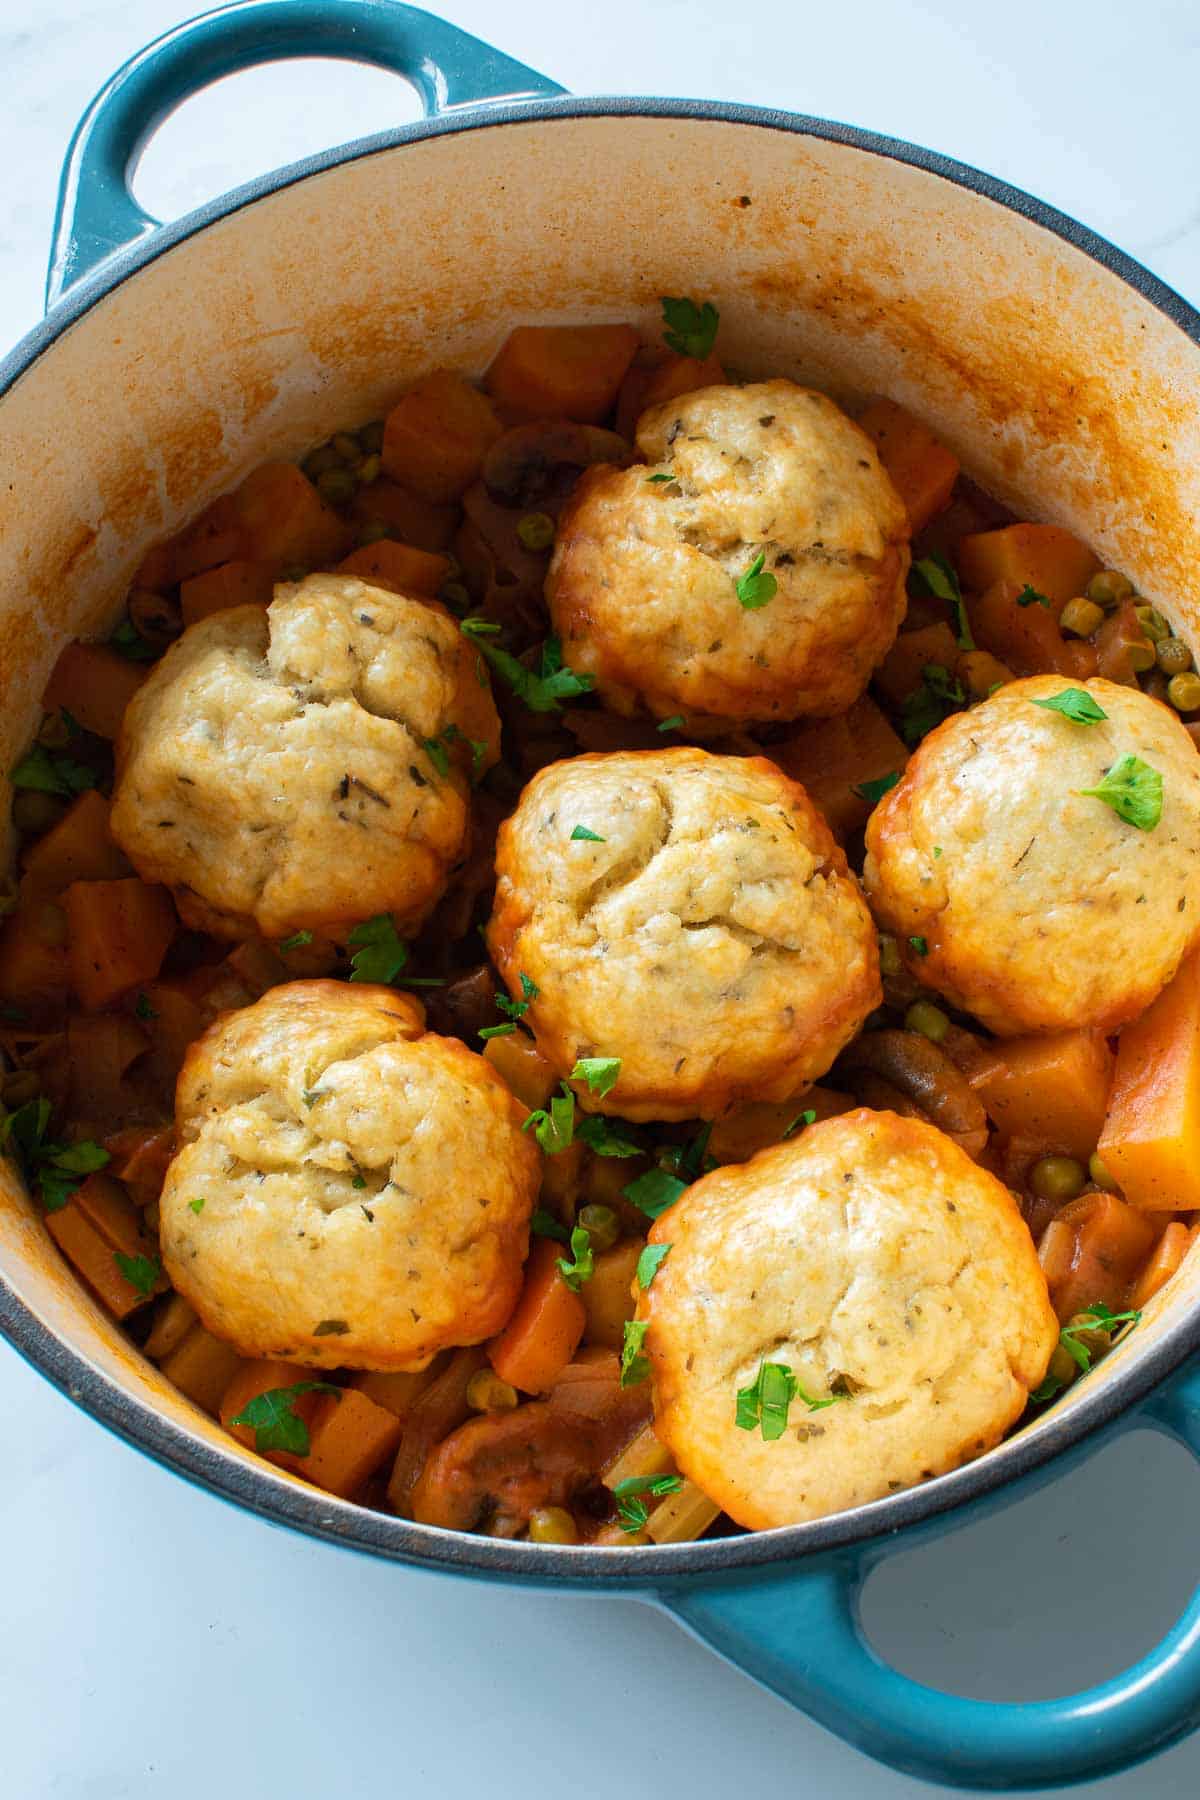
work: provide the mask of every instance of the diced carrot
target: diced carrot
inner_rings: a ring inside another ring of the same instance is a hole
[[[930,429],[892,400],[880,398],[872,402],[857,420],[861,428],[874,440],[881,462],[905,504],[913,534],[919,532],[948,505],[960,467],[958,458],[935,438]]]
[[[541,1238],[534,1241],[526,1267],[525,1285],[506,1328],[487,1346],[487,1354],[496,1372],[513,1386],[531,1395],[547,1392],[571,1358],[582,1337],[587,1319],[581,1299],[563,1280],[557,1266],[562,1248],[552,1239]]]
[[[531,1038],[519,1032],[489,1039],[482,1053],[520,1102],[531,1110],[544,1107],[557,1084],[556,1072]]]
[[[194,1310],[178,1291],[171,1291],[163,1297],[160,1305],[156,1307],[152,1324],[143,1346],[144,1354],[151,1360],[159,1362],[179,1346],[198,1321]]]
[[[81,1184],[64,1206],[46,1214],[46,1226],[60,1249],[105,1304],[119,1318],[125,1318],[167,1287],[160,1273],[149,1293],[144,1292],[124,1275],[116,1256],[151,1258],[154,1247],[142,1235],[137,1214],[117,1183],[104,1174],[94,1174]]]
[[[1019,590],[1027,584],[1061,608],[1069,599],[1081,595],[1089,579],[1101,566],[1093,552],[1071,533],[1051,524],[1019,523],[996,530],[963,536],[958,545],[958,573],[963,586],[980,594],[999,582],[1015,583]]]
[[[386,418],[381,461],[386,474],[419,497],[434,503],[454,502],[478,478],[485,453],[504,430],[489,399],[460,374],[450,369],[433,370],[403,394]]]
[[[162,1359],[159,1365],[164,1375],[191,1400],[209,1414],[217,1415],[223,1396],[230,1390],[243,1361],[234,1347],[216,1338],[197,1322],[187,1333],[179,1344]]]
[[[1151,1210],[1184,1211],[1200,1208],[1200,952],[1194,952],[1148,1010],[1124,1028],[1119,1038],[1115,1078],[1098,1152],[1132,1205]]]
[[[616,403],[616,429],[623,436],[633,439],[640,415],[650,407],[711,386],[724,384],[726,377],[722,364],[714,353],[700,360],[667,351],[654,356],[645,356],[640,351],[623,379]]]
[[[1054,609],[1047,609],[1035,601],[1020,605],[1021,586],[1011,581],[999,581],[967,605],[970,621],[978,647],[991,652],[1018,675],[1050,671],[1083,680],[1097,671],[1096,649],[1085,640],[1065,640],[1058,625]]]
[[[610,410],[640,342],[635,328],[627,325],[598,325],[582,327],[519,327],[511,333],[487,372],[484,383],[490,395],[515,418],[568,418],[584,423],[599,423]]]
[[[184,626],[192,625],[216,612],[251,604],[268,605],[273,597],[275,581],[275,568],[270,562],[235,559],[203,572],[183,582],[180,591],[180,602]]]
[[[1013,671],[989,651],[977,649],[960,653],[954,665],[954,674],[970,699],[980,699],[989,696],[997,687],[1005,685],[1014,679]]]
[[[638,1261],[644,1245],[642,1239],[628,1239],[595,1256],[593,1274],[579,1289],[586,1316],[585,1337],[588,1344],[616,1351],[622,1348],[625,1322],[633,1317],[635,1304],[632,1290]]]
[[[320,1395],[310,1425],[311,1453],[299,1463],[299,1471],[311,1482],[343,1498],[351,1498],[382,1465],[396,1453],[403,1434],[404,1422],[363,1392],[353,1388],[343,1388],[338,1395]]]
[[[904,631],[898,637],[882,663],[875,671],[874,680],[893,704],[898,705],[921,686],[923,667],[934,664],[951,671],[959,655],[959,647],[954,633],[948,623],[938,622],[916,630]]]
[[[1191,1247],[1192,1233],[1187,1225],[1179,1221],[1170,1221],[1144,1267],[1133,1283],[1127,1298],[1129,1308],[1141,1310],[1178,1270]]]
[[[67,1023],[67,1055],[70,1079],[70,1108],[75,1117],[85,1119],[94,1131],[105,1132],[120,1120],[127,1117],[135,1099],[125,1080],[131,1065],[149,1048],[146,1036],[132,1018],[122,1013],[70,1014]]]
[[[726,1114],[714,1124],[707,1145],[708,1154],[721,1164],[746,1162],[758,1152],[781,1142],[789,1129],[809,1110],[819,1120],[852,1110],[858,1104],[851,1096],[832,1088],[818,1085],[810,1088],[800,1097],[782,1103],[749,1102]]]
[[[1113,1076],[1113,1057],[1103,1034],[1084,1030],[1000,1040],[986,1046],[981,1063],[967,1072],[969,1080],[993,1122],[1004,1133],[1040,1147],[1040,1153],[1057,1150],[1086,1160],[1096,1147],[1102,1130]]]
[[[169,556],[173,583],[180,583],[229,561],[246,555],[248,538],[246,526],[235,495],[225,493],[212,502],[165,546]]]
[[[352,504],[352,510],[356,518],[368,523],[381,523],[397,538],[407,544],[429,551],[441,551],[449,546],[458,527],[460,513],[456,506],[435,504],[422,500],[394,482],[382,478],[359,489]]]
[[[22,897],[53,897],[75,881],[114,879],[130,873],[128,861],[109,835],[109,803],[97,789],[88,789],[77,797],[61,820],[30,846],[24,856],[21,887]]]
[[[135,1204],[142,1207],[150,1204],[159,1197],[167,1170],[175,1151],[175,1134],[173,1124],[159,1127],[132,1126],[106,1137],[105,1146],[113,1160],[112,1165],[115,1174],[127,1188]]]
[[[143,991],[149,1016],[144,1021],[147,1034],[154,1049],[170,1069],[177,1071],[188,1049],[210,1022],[210,1014],[206,1012],[192,986],[185,980],[168,980],[143,984]]]
[[[108,881],[76,882],[62,896],[68,924],[68,950],[72,986],[84,1006],[91,1010],[102,1008],[130,988],[154,979],[177,929],[176,915],[167,890],[130,878]]]
[[[356,575],[367,581],[400,594],[435,596],[448,575],[450,565],[448,558],[384,538],[374,544],[357,549],[337,566],[340,572]]]
[[[1118,684],[1134,687],[1138,686],[1138,669],[1133,662],[1133,653],[1146,651],[1147,640],[1132,601],[1126,599],[1106,618],[1095,634],[1098,674]]]
[[[861,785],[904,770],[909,752],[877,704],[865,694],[844,714],[834,719],[816,720],[800,725],[788,738],[772,746],[772,757],[791,777],[802,784],[838,839],[844,840],[865,824],[873,803],[855,790]]]
[[[244,548],[227,553],[220,560],[239,555],[268,563],[281,573],[293,566],[309,569],[330,566],[348,549],[349,530],[342,519],[323,500],[315,487],[294,463],[275,462],[262,465],[247,477],[233,497],[244,533]]]
[[[232,1424],[232,1420],[246,1409],[254,1398],[273,1390],[292,1387],[305,1381],[322,1379],[320,1373],[301,1365],[279,1359],[255,1359],[240,1364],[221,1397],[218,1410],[221,1424],[238,1442],[255,1449],[256,1433],[252,1426]],[[290,1398],[291,1410],[310,1430],[319,1395],[310,1391]],[[292,1470],[302,1469],[302,1460],[290,1451],[262,1452],[269,1461]]]
[[[62,908],[53,902],[32,900],[22,904],[0,926],[0,999],[21,1005],[41,999],[52,999],[62,996],[70,985],[70,970],[66,944],[67,926]]]
[[[364,1371],[351,1377],[349,1385],[363,1393],[377,1405],[387,1410],[402,1422],[407,1419],[418,1399],[432,1383],[441,1370],[441,1363],[436,1361],[426,1369],[415,1372],[381,1371]]]
[[[55,665],[46,688],[43,702],[47,712],[63,708],[86,730],[112,741],[118,736],[127,705],[147,675],[147,665],[129,661],[103,644],[72,642],[63,649]]]
[[[1043,1238],[1044,1246],[1054,1232],[1041,1263],[1060,1322],[1100,1302],[1114,1310],[1123,1310],[1127,1293],[1156,1240],[1156,1228],[1150,1220],[1112,1193],[1092,1191],[1062,1208]],[[1068,1255],[1060,1227],[1069,1228],[1073,1238]]]

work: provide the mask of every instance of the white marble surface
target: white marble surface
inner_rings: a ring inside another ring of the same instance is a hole
[[[0,1791],[7,1800],[211,1800],[212,1795],[320,1800],[376,1790],[407,1796],[570,1792],[578,1800],[752,1791],[763,1800],[903,1800],[930,1790],[871,1765],[720,1665],[667,1622],[628,1602],[575,1601],[450,1582],[372,1564],[274,1531],[191,1490],[104,1435],[6,1350],[0,1350]],[[454,0],[443,12],[577,90],[719,95],[850,119],[943,149],[1027,187],[1099,228],[1193,298],[1200,298],[1200,192],[1196,158],[1200,15],[1193,0],[1012,0],[1004,9],[976,0],[871,0],[824,10],[785,0],[612,0],[588,10],[537,0]],[[1031,1698],[1102,1677],[1142,1652],[1175,1614],[1200,1570],[1195,1524],[1200,1477],[1180,1450],[1140,1436],[1000,1517],[891,1565],[868,1590],[868,1619],[881,1644],[915,1675],[987,1697]],[[128,55],[191,9],[170,0],[0,0],[0,64],[7,81],[0,136],[0,348],[37,320],[58,162],[73,122],[101,80]],[[142,200],[166,215],[283,160],[415,114],[409,92],[386,76],[299,65],[246,78],[196,102],[152,146],[139,184]],[[1080,1791],[1109,1800],[1181,1800],[1200,1791],[1200,1737],[1139,1771]]]

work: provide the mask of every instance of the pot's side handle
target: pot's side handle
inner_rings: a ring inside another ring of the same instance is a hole
[[[364,62],[391,70],[413,83],[427,116],[483,100],[543,97],[562,92],[560,86],[458,28],[397,0],[245,0],[180,24],[133,57],[99,91],[74,132],[61,179],[47,288],[48,307],[115,251],[152,232],[158,223],[135,201],[129,185],[139,157],[153,133],[179,104],[223,77],[260,64],[300,57],[327,57]]]
[[[1056,1785],[1107,1775],[1164,1748],[1200,1724],[1200,1589],[1174,1628],[1142,1661],[1105,1684],[1059,1699],[1028,1704],[994,1704],[941,1693],[903,1675],[881,1660],[864,1635],[857,1604],[862,1582],[879,1555],[878,1549],[866,1555],[836,1555],[780,1574],[669,1592],[660,1597],[669,1611],[712,1648],[846,1741],[899,1771],[958,1787],[1005,1790]],[[1139,1419],[1167,1431],[1200,1455],[1200,1364],[1198,1360],[1151,1400]]]

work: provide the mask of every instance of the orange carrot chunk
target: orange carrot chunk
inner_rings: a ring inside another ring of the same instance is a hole
[[[272,563],[234,559],[182,582],[180,599],[183,621],[187,627],[219,611],[250,604],[268,605],[273,597],[275,573]]]
[[[89,789],[77,797],[61,820],[28,848],[23,859],[22,896],[54,896],[76,881],[115,879],[129,873],[130,863],[109,836],[109,803],[97,789]]]
[[[1129,1308],[1140,1310],[1179,1269],[1191,1245],[1192,1233],[1187,1225],[1179,1221],[1170,1221],[1145,1265],[1131,1287],[1128,1297]]]
[[[964,587],[981,593],[998,582],[1015,583],[1019,589],[1028,585],[1056,604],[1056,613],[1069,599],[1081,595],[1088,581],[1101,565],[1087,545],[1058,526],[1034,523],[1019,523],[988,532],[969,534],[960,539],[957,554],[957,572]]]
[[[948,505],[960,467],[958,458],[935,438],[926,426],[893,401],[880,398],[871,403],[858,420],[859,425],[875,442],[879,457],[908,511],[912,533],[918,533]]]
[[[167,1287],[149,1240],[143,1236],[137,1212],[117,1181],[99,1172],[88,1177],[71,1196],[66,1205],[46,1214],[47,1229],[66,1257],[117,1317],[123,1319]],[[136,1273],[140,1279],[134,1282],[129,1274]]]
[[[68,931],[68,951],[72,986],[84,1006],[90,1010],[102,1008],[130,988],[155,978],[178,925],[167,889],[129,878],[112,881],[76,882],[63,895]]]
[[[382,478],[359,489],[352,504],[353,516],[364,522],[384,525],[392,535],[406,544],[430,551],[441,551],[449,546],[457,530],[460,515],[457,506],[438,505],[422,500],[395,482]]]
[[[356,550],[338,565],[339,572],[355,575],[365,581],[403,595],[436,596],[448,574],[450,565],[446,557],[387,539],[382,539],[375,543]]]
[[[1100,1302],[1113,1310],[1123,1310],[1128,1292],[1156,1241],[1156,1226],[1141,1213],[1110,1192],[1088,1192],[1061,1209],[1042,1239],[1039,1255],[1057,1315],[1062,1322]],[[1069,1243],[1063,1234],[1068,1229],[1073,1237]]]
[[[486,1349],[494,1370],[511,1385],[529,1394],[547,1393],[578,1347],[587,1321],[582,1299],[565,1284],[557,1267],[563,1249],[553,1239],[535,1240],[526,1267],[525,1284],[508,1324]]]
[[[1039,1153],[1058,1151],[1086,1160],[1095,1149],[1102,1130],[1113,1076],[1113,1056],[1103,1035],[1088,1030],[1005,1039],[987,1045],[978,1064],[968,1071],[968,1078],[992,1121],[1007,1135],[1040,1147]]]
[[[316,1485],[343,1498],[351,1498],[379,1468],[396,1454],[404,1431],[404,1421],[360,1390],[345,1388],[338,1394],[320,1394],[312,1413],[310,1454],[298,1463],[299,1472]]]
[[[897,706],[921,686],[923,667],[933,664],[952,671],[959,655],[959,647],[955,636],[948,623],[938,622],[933,624],[901,633],[881,665],[875,672],[874,679],[887,697]]]
[[[435,504],[456,501],[479,476],[484,454],[504,429],[489,399],[457,372],[443,368],[429,373],[403,394],[386,418],[381,461],[386,474],[421,498]]]
[[[496,402],[515,418],[567,418],[584,423],[599,423],[613,407],[621,383],[640,344],[636,330],[629,325],[597,325],[584,327],[519,327],[511,333],[486,374],[485,387]]]
[[[1113,1088],[1098,1151],[1130,1203],[1146,1210],[1186,1211],[1200,1208],[1200,955],[1197,951],[1184,962],[1176,976],[1141,1017],[1127,1025],[1120,1035]]]
[[[348,547],[349,531],[343,520],[323,500],[315,487],[295,464],[274,461],[257,468],[242,484],[233,497],[243,533],[243,549],[230,553],[270,564],[280,573],[292,567],[309,569],[331,565]]]
[[[260,1395],[279,1389],[291,1388],[301,1383],[325,1379],[320,1371],[278,1359],[256,1359],[241,1363],[220,1400],[219,1417],[224,1428],[241,1443],[252,1449],[256,1448],[257,1431],[253,1426],[231,1423]],[[317,1392],[311,1390],[290,1397],[287,1403],[292,1413],[303,1423],[311,1438],[311,1427],[319,1396]],[[302,1466],[301,1458],[290,1451],[264,1451],[260,1452],[268,1460],[291,1470],[299,1470]]]
[[[1024,586],[1004,579],[988,587],[982,595],[967,605],[972,629],[979,647],[992,653],[1016,674],[1031,674],[1049,671],[1082,680],[1097,672],[1098,660],[1094,646],[1085,640],[1066,640],[1057,623],[1057,607],[1046,608],[1034,599],[1023,605]]]
[[[34,1001],[62,997],[70,984],[70,970],[66,944],[67,926],[63,908],[51,902],[33,899],[23,902],[0,928],[0,1000],[21,1005]]]
[[[130,662],[103,644],[75,642],[66,646],[56,662],[45,691],[43,704],[48,712],[63,708],[86,730],[111,740],[118,736],[126,707],[146,676],[147,665]]]
[[[242,1359],[232,1346],[215,1338],[198,1322],[187,1333],[183,1339],[159,1364],[163,1374],[190,1399],[208,1413],[216,1416],[223,1396],[229,1389],[241,1366]]]
[[[874,803],[857,790],[863,785],[903,772],[909,752],[872,698],[863,696],[844,714],[834,719],[816,720],[798,727],[791,736],[772,747],[772,757],[791,777],[802,784],[839,839],[843,840],[864,825]]]

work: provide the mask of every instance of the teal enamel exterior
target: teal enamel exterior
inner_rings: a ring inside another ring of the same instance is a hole
[[[1098,1778],[1152,1755],[1200,1725],[1200,1590],[1170,1633],[1140,1663],[1106,1684],[1062,1699],[1027,1705],[988,1704],[935,1692],[889,1668],[865,1639],[856,1604],[866,1575],[891,1550],[933,1535],[986,1509],[1010,1502],[1129,1427],[1148,1425],[1170,1433],[1200,1458],[1200,1355],[1183,1363],[1167,1350],[1134,1367],[1095,1410],[1086,1435],[1070,1424],[1031,1451],[1019,1480],[997,1488],[982,1465],[950,1480],[943,1506],[917,1517],[915,1499],[820,1523],[804,1556],[790,1555],[779,1532],[753,1541],[753,1556],[742,1554],[743,1539],[707,1546],[702,1568],[652,1550],[621,1564],[586,1550],[527,1556],[528,1547],[444,1538],[441,1547],[404,1542],[402,1522],[364,1516],[353,1531],[338,1527],[305,1492],[278,1494],[251,1470],[221,1481],[201,1445],[182,1447],[165,1423],[159,1429],[39,1325],[0,1281],[0,1331],[39,1369],[110,1428],[178,1472],[271,1519],[358,1550],[459,1573],[578,1591],[632,1593],[669,1611],[712,1648],[845,1740],[896,1769],[963,1788],[1010,1792]],[[559,85],[428,13],[392,0],[247,0],[185,23],[130,60],[96,96],[73,136],[60,190],[47,295],[55,311],[0,368],[0,395],[79,313],[143,264],[158,246],[200,232],[227,208],[337,161],[448,129],[447,113],[470,108],[456,129],[591,112],[709,117],[819,135],[922,166],[1034,219],[1112,269],[1200,341],[1200,316],[1155,278],[1071,220],[979,173],[916,148],[826,122],[736,107],[664,101],[558,102]],[[303,56],[340,57],[390,69],[414,84],[429,122],[301,164],[163,229],[137,204],[128,185],[142,148],[175,106],[222,77],[258,64]]]

